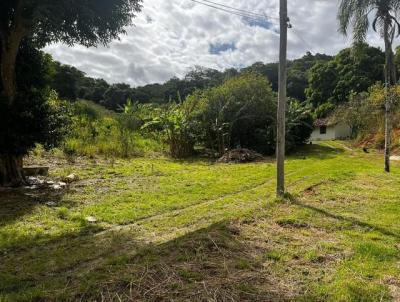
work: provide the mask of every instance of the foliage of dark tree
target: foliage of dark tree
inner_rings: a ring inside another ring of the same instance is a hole
[[[305,90],[308,86],[309,70],[315,65],[320,62],[325,62],[331,59],[332,57],[322,54],[312,55],[309,51],[306,55],[299,59],[288,61],[288,83],[287,90],[288,96],[301,101],[306,101]],[[256,72],[265,76],[271,83],[273,91],[278,91],[278,71],[279,67],[278,63],[271,63],[265,64],[261,62],[257,62],[249,67],[243,69],[242,72]]]
[[[277,91],[278,87],[278,63],[272,63],[266,64],[259,62],[241,70],[232,68],[221,71],[213,69],[196,66],[185,75],[182,79],[174,77],[163,84],[156,83],[134,88],[127,86],[118,88],[119,92],[119,97],[125,95],[132,99],[141,103],[148,103],[165,104],[180,97],[184,99],[195,91],[215,87],[222,84],[226,80],[235,76],[249,72],[255,72],[263,75],[271,82],[273,91]],[[117,97],[114,102],[110,97],[110,92],[107,97],[103,94],[111,87],[102,80],[96,80],[76,72],[73,67],[67,66],[64,68],[57,68],[58,73],[62,73],[59,77],[63,78],[73,74],[75,76],[75,80],[64,83],[61,88],[62,91],[76,91],[77,98],[82,98],[105,104],[108,109],[117,110],[127,101]],[[314,55],[307,53],[304,57],[289,62],[288,95],[301,101],[305,101],[305,90],[308,85],[309,69],[318,62],[324,62],[332,58],[326,55],[320,54]],[[73,94],[65,94],[59,91],[61,97]],[[59,87],[54,85],[54,89],[58,91]],[[73,85],[77,82],[77,88]],[[68,89],[68,85],[73,86]],[[115,90],[114,86],[111,90]]]
[[[55,61],[54,72],[54,76],[52,81],[51,86],[59,94],[60,98],[70,100],[75,100],[78,96],[79,92],[80,82],[84,77],[84,73],[74,67],[66,65],[63,65]]]
[[[347,100],[350,93],[365,91],[377,81],[383,81],[383,74],[381,70],[383,63],[383,54],[379,49],[370,47],[365,44],[359,44],[357,48],[344,50],[334,57],[322,54],[315,55],[308,53],[301,58],[288,62],[288,96],[303,102],[308,101],[312,103],[317,117],[324,117],[333,111],[337,105]],[[125,84],[108,85],[104,80],[99,80],[84,76],[80,73],[75,71],[73,67],[58,68],[58,72],[66,71],[77,78],[69,83],[77,83],[78,87],[72,87],[70,91],[76,91],[77,97],[90,100],[104,105],[109,109],[116,111],[120,110],[129,98],[141,103],[165,104],[180,97],[184,99],[195,91],[219,86],[226,80],[238,75],[250,72],[255,72],[264,76],[271,82],[272,90],[276,92],[278,83],[278,63],[272,63],[266,64],[259,62],[241,70],[229,69],[222,71],[196,66],[181,79],[174,77],[163,84],[151,84],[139,87],[133,88]],[[67,75],[58,75],[65,78]],[[64,97],[64,92],[59,94]]]
[[[104,94],[103,101],[100,103],[109,109],[116,110],[117,110],[123,107],[127,101],[130,97],[130,87],[128,84],[120,83],[118,84],[114,84],[109,87],[105,92]]]
[[[92,101],[97,103],[101,103],[104,101],[104,97],[105,93],[109,88],[110,86],[105,80],[101,79],[95,79],[86,77],[85,76],[79,84],[78,95],[79,98],[83,99],[92,100]]]
[[[357,93],[367,91],[369,87],[380,81],[384,81],[383,67],[385,58],[383,53],[380,49],[363,44],[359,44],[354,48],[344,49],[330,61],[318,63],[312,67],[309,73],[309,86],[306,90],[307,99],[319,113],[320,117],[324,117],[324,115],[328,114],[330,109],[344,102],[346,102],[351,93]]]
[[[1,79],[2,87],[1,96],[3,109],[11,116],[21,108],[20,102],[25,101],[26,97],[18,95],[16,69],[16,61],[23,39],[30,39],[37,47],[42,47],[50,43],[61,42],[70,45],[78,43],[89,47],[99,44],[107,44],[124,32],[124,26],[130,25],[134,16],[141,9],[140,0],[60,0],[56,1],[48,0],[1,0],[0,5]],[[6,153],[8,154],[0,154],[0,168],[3,173],[0,184],[18,184],[23,182],[22,173],[22,162],[20,154]],[[12,141],[6,141],[7,144],[13,145]],[[11,132],[17,129],[7,128]]]
[[[0,159],[0,184],[14,185],[10,182],[10,177],[18,179],[24,179],[20,169],[16,169],[15,166],[20,166],[22,157],[32,148],[38,143],[42,144],[45,148],[51,148],[56,146],[61,140],[66,131],[69,120],[68,107],[61,105],[56,96],[48,87],[50,81],[51,67],[51,58],[43,53],[37,50],[27,43],[22,43],[17,59],[17,68],[16,70],[18,93],[12,106],[3,95],[0,100],[0,153],[2,156]]]
[[[248,72],[228,80],[221,85],[192,95],[188,100],[196,99],[200,107],[198,115],[202,134],[196,137],[200,143],[216,151],[221,155],[227,150],[238,147],[251,149],[264,154],[274,154],[276,145],[276,121],[277,99],[267,79],[262,75],[252,72]],[[300,103],[293,100],[288,107],[288,125],[287,129],[288,143],[288,149],[306,142],[312,131],[312,119],[311,110]]]

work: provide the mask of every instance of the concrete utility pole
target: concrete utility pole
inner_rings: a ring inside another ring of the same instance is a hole
[[[285,164],[285,136],[286,130],[285,131],[286,118],[285,116],[287,97],[287,35],[289,22],[287,8],[287,0],[280,0],[280,44],[279,67],[279,86],[278,99],[277,122],[277,146],[276,150],[277,164],[277,197],[283,197],[285,190],[285,174],[284,170]]]

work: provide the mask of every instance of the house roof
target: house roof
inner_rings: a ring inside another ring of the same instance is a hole
[[[314,123],[315,128],[316,127],[330,126],[334,126],[338,123],[336,122],[331,118],[319,118],[321,119],[317,119]]]
[[[328,119],[326,118],[321,119],[323,118],[319,119],[318,119],[314,122],[314,126],[318,127],[327,126],[328,126]]]

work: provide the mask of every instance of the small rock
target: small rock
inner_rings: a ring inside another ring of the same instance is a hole
[[[76,181],[78,180],[78,176],[74,174],[71,174],[63,178],[63,181],[67,183],[71,183]]]
[[[44,184],[44,180],[40,179],[37,177],[31,177],[33,176],[27,178],[29,184],[34,185],[40,185]]]
[[[56,190],[60,190],[66,187],[67,185],[66,183],[62,182],[57,182],[59,183],[54,183],[51,187]]]
[[[32,185],[30,186],[26,186],[24,187],[25,189],[34,190],[38,188],[38,186],[36,185]]]
[[[97,219],[96,218],[92,216],[89,216],[85,218],[87,222],[93,223],[97,222]]]
[[[45,204],[50,207],[56,207],[57,205],[57,203],[55,202],[49,201],[51,202],[46,202]]]

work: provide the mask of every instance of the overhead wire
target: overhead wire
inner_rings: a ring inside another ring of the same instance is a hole
[[[215,9],[234,15],[241,16],[241,17],[256,21],[266,21],[272,24],[277,25],[269,21],[270,18],[268,17],[267,18],[263,15],[243,10],[240,10],[232,7],[207,0],[190,0],[190,1]],[[274,18],[272,17],[271,17],[272,20]],[[209,3],[214,3],[212,4]]]
[[[306,49],[312,53],[316,54],[317,53],[309,43],[305,40],[297,29],[293,28],[292,27],[293,32],[304,45],[305,46],[309,49]]]
[[[234,7],[219,3],[208,0],[202,0],[200,1],[210,3],[212,4],[223,7],[236,11],[244,13],[253,15],[259,17],[263,18],[268,17],[266,18],[278,20],[280,19],[276,17],[269,17],[264,14],[258,13],[253,12],[241,9],[235,8]]]
[[[279,25],[275,23],[269,21],[271,20],[279,20],[279,18],[273,17],[267,15],[236,8],[228,5],[219,3],[209,0],[189,0],[195,3],[199,4],[215,9],[234,15],[242,17],[250,20],[262,22],[268,22],[273,25]],[[289,22],[290,27],[297,38],[303,43],[307,50],[313,53],[316,53],[312,46],[304,39],[298,30],[296,30]]]

